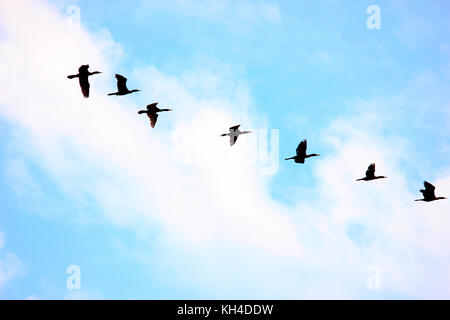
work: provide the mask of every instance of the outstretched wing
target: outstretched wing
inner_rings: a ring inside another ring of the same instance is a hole
[[[151,112],[155,112],[160,110],[159,109],[157,106],[158,102],[157,102],[147,105],[147,110]]]
[[[123,75],[116,74],[115,76],[117,80],[117,87],[119,92],[124,92],[128,91],[126,84],[127,80],[128,79],[122,76]]]
[[[147,114],[150,120],[151,127],[154,128],[156,124],[158,116],[158,114],[154,113],[149,113]]]
[[[307,141],[306,139],[301,141],[296,150],[296,154],[299,156],[305,156],[306,154],[307,145]]]
[[[89,97],[89,93],[90,85],[87,76],[80,76],[79,79],[79,83],[84,97],[87,98]]]
[[[241,125],[235,125],[237,126],[230,127],[229,130],[231,132],[233,132],[237,130],[240,126]]]
[[[375,163],[371,163],[373,164],[370,164],[366,172],[366,177],[369,178],[374,178],[375,174]]]
[[[425,198],[429,197],[431,198],[435,198],[435,187],[430,183],[426,181],[424,181],[424,184],[425,190],[421,190],[421,191]]]
[[[424,181],[424,186],[426,190],[429,190],[434,192],[435,188],[432,184],[426,181]]]
[[[236,136],[231,135],[233,136],[230,136],[230,146],[233,146],[236,142],[238,138],[237,134]]]

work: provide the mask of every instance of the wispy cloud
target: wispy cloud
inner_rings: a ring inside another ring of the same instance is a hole
[[[24,264],[15,254],[5,250],[4,248],[5,244],[5,237],[4,233],[0,231],[0,296],[3,288],[6,284],[15,278],[25,274],[27,269]]]

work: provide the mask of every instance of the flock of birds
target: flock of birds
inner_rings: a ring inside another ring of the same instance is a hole
[[[78,70],[78,74],[68,76],[69,79],[78,78],[82,93],[85,98],[89,97],[90,84],[88,79],[90,75],[100,74],[100,71],[89,72],[89,65],[81,65]],[[307,139],[301,141],[296,150],[296,155],[284,160],[293,160],[297,163],[304,164],[306,159],[312,157],[321,156],[318,154],[307,154]],[[173,109],[161,109],[157,107],[157,102],[147,105],[146,110],[142,110],[138,111],[138,114],[147,114],[152,128],[155,127],[158,117],[159,112],[171,111]],[[117,73],[115,77],[117,80],[117,92],[107,94],[110,96],[122,96],[141,91],[138,89],[129,90],[127,87],[127,78]],[[419,190],[423,194],[423,199],[418,199],[414,201],[422,201],[429,202],[437,200],[448,199],[444,197],[435,197],[435,188],[430,182],[424,181],[424,189]],[[251,133],[251,131],[239,131],[240,124],[229,128],[229,132],[221,135],[222,136],[230,136],[230,146],[233,146],[236,142],[239,135]],[[356,180],[357,181],[369,181],[386,178],[385,176],[375,176],[375,163],[369,164],[369,166],[364,177]]]

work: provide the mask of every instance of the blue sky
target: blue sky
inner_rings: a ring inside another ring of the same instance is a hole
[[[45,299],[306,298],[449,298],[450,290],[447,272],[450,263],[449,202],[414,203],[425,179],[436,185],[438,195],[450,196],[449,82],[450,78],[449,7],[447,1],[297,1],[133,1],[20,1],[0,4],[0,82],[5,90],[0,99],[0,156],[2,160],[0,186],[0,297],[8,299]],[[279,166],[275,174],[265,175],[251,153],[257,134],[241,137],[233,148],[217,136],[238,122],[246,129],[276,129],[279,133]],[[91,98],[82,99],[77,83],[64,78],[85,63],[104,73],[91,78]],[[154,130],[135,112],[154,100],[175,110],[161,116]],[[115,99],[105,95],[113,89],[115,72],[128,76],[128,87],[143,89],[140,93]],[[299,141],[307,137],[309,151],[322,154],[301,166],[281,159],[292,156]],[[355,183],[371,162],[377,162],[377,172],[390,178],[368,184]],[[368,30],[366,8],[374,4],[381,9],[381,30]],[[81,271],[81,290],[68,290],[66,268],[77,264]],[[381,288],[372,291],[366,287],[367,267],[375,265],[381,270]],[[68,27],[68,6],[79,8],[81,25]]]

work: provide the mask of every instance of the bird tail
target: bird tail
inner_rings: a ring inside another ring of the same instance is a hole
[[[89,88],[82,88],[82,93],[84,97],[84,98],[88,98],[89,96]]]

